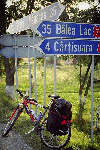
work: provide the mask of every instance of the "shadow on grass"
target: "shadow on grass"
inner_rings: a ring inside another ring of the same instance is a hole
[[[79,131],[85,132],[84,133],[89,135],[91,139],[91,122],[86,120],[82,118],[79,120],[79,116],[75,116],[77,117],[73,120],[73,126]],[[96,143],[99,145],[98,150],[99,150],[100,144],[100,129],[97,130],[94,126],[93,128],[93,136],[95,140],[95,144]],[[88,149],[91,150],[97,150],[97,148],[95,148],[95,145],[90,143],[90,145],[88,145]]]
[[[77,117],[73,120],[73,124],[75,128],[77,128],[78,131],[82,131],[86,134],[92,135],[91,134],[91,122],[83,119],[83,118],[79,120],[79,118]]]

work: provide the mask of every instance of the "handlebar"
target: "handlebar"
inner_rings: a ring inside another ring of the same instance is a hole
[[[19,96],[23,97],[28,100],[31,101],[38,102],[34,99],[28,97],[30,96],[24,95],[23,92],[22,94],[20,90],[16,89],[16,91],[21,95]]]

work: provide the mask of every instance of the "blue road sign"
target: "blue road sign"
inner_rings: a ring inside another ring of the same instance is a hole
[[[100,38],[100,25],[87,24],[77,23],[60,22],[55,22],[43,21],[39,26],[37,29],[43,37],[61,37],[76,38]]]
[[[46,55],[47,54],[63,54],[72,55],[70,54],[75,55],[100,55],[100,43],[99,41],[85,40],[77,40],[61,39],[46,39],[41,43],[40,47]]]

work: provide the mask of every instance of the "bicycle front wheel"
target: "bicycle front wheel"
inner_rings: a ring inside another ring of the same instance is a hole
[[[20,114],[20,109],[17,107],[12,114],[9,119],[5,127],[4,128],[2,135],[3,136],[5,137],[9,132],[12,128],[18,118]]]
[[[47,118],[45,118],[44,122],[42,124],[40,132],[41,141],[48,147],[54,149],[59,149],[63,147],[69,142],[71,135],[71,127],[69,124],[68,127],[68,132],[67,130],[66,135],[55,135],[49,132],[46,127],[47,122]]]

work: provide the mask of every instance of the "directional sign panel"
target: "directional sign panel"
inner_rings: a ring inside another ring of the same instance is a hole
[[[0,54],[1,54],[7,58],[11,58],[15,57],[15,48],[11,47],[4,47],[1,51],[0,49]],[[28,56],[28,47],[18,47],[17,51],[16,49],[16,54],[17,58],[27,58]],[[41,51],[38,51],[36,48],[35,51],[35,56],[38,57],[44,57],[44,53],[41,53]],[[33,47],[30,47],[30,58],[33,57],[34,57],[33,51]]]
[[[40,45],[40,47],[46,55],[47,54],[65,54],[69,55],[67,54],[72,55],[70,54],[77,55],[100,55],[100,41],[81,40],[77,40],[61,39],[45,39]]]
[[[49,6],[47,6],[42,9],[27,16],[26,16],[23,18],[16,21],[15,21],[9,25],[8,32],[11,34],[17,33],[28,29],[32,29],[32,30],[36,31],[36,30],[40,23],[44,20],[54,21],[54,20],[58,19],[58,18],[63,11],[65,7],[65,6],[61,4],[58,2],[55,3]]]
[[[15,57],[15,39],[14,35],[7,34],[3,34],[5,35],[0,36],[0,44],[2,44],[2,49],[0,50],[0,54],[1,54],[7,58],[11,58]],[[24,57],[28,57],[28,35],[17,35],[16,38],[16,49],[17,57],[20,58]],[[33,37],[31,37],[33,36],[29,37],[30,53],[30,57],[34,57],[33,52]],[[44,53],[40,51],[36,48],[35,51],[36,49],[36,57],[43,57],[44,55]],[[41,41],[42,39],[42,37],[40,37],[36,36],[35,38],[35,42],[34,42],[35,44]]]
[[[75,23],[61,22],[55,22],[43,21],[39,26],[37,29],[43,37],[61,37],[76,38],[100,38],[100,25],[86,24]]]
[[[14,46],[15,44],[15,40],[14,35],[7,34],[3,34],[5,35],[0,36],[0,44],[1,44],[5,46]],[[28,35],[17,35],[16,38],[16,45],[19,46],[28,46]],[[42,38],[37,36],[35,36],[35,44],[42,40]],[[33,38],[31,35],[29,38],[29,42],[30,46],[33,46]]]

